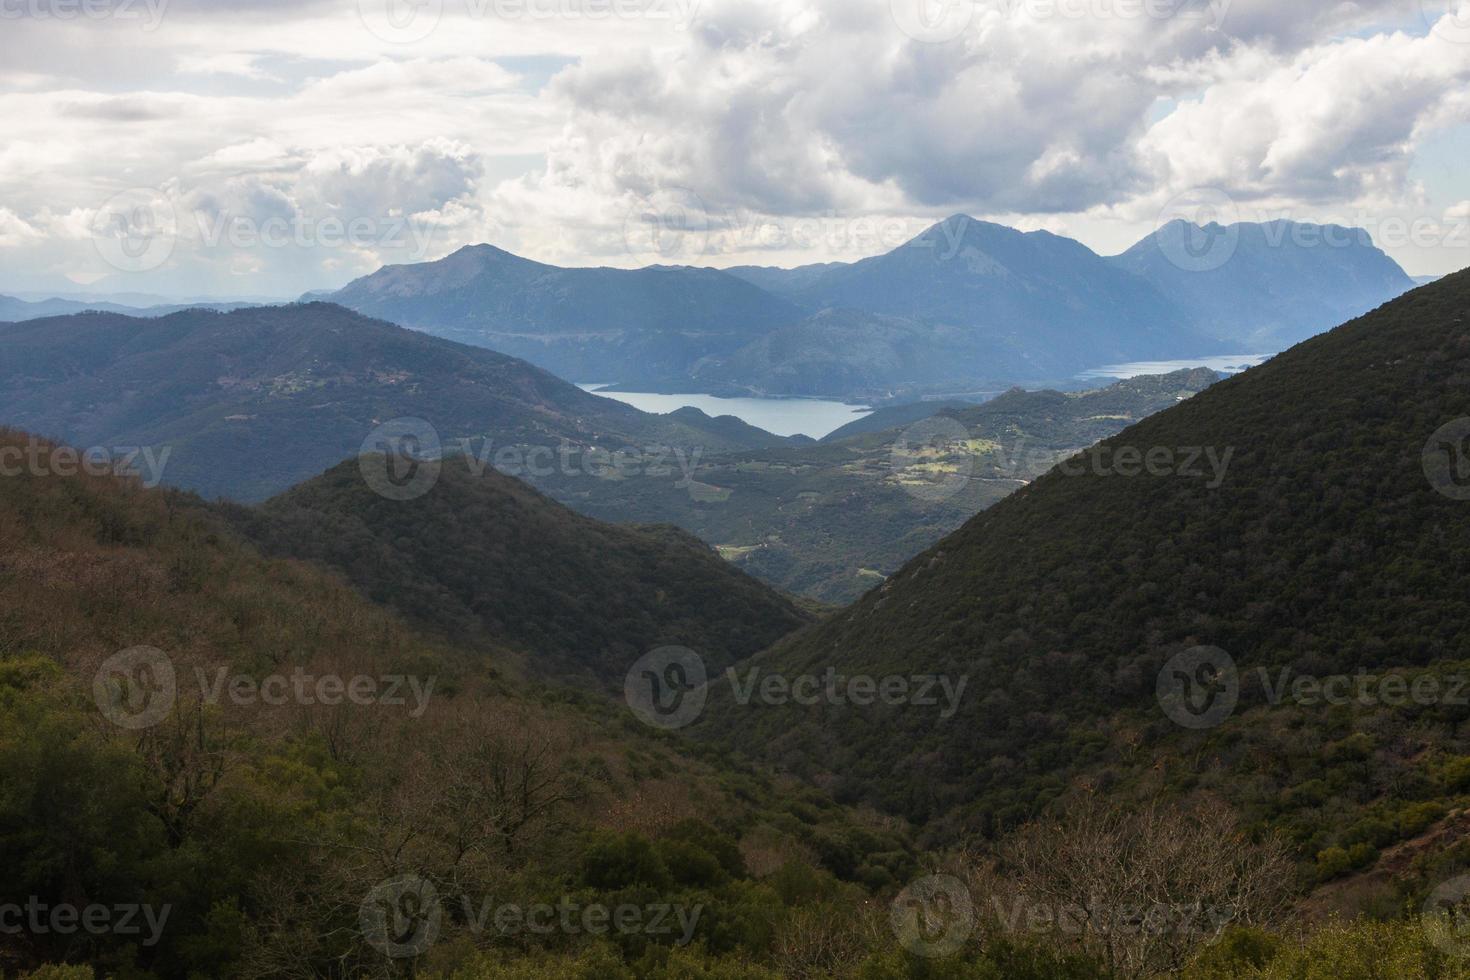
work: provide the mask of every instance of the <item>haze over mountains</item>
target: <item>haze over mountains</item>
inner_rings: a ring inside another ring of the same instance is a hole
[[[1242,352],[1273,352],[1282,350],[1368,311],[1418,285],[1360,229],[1278,221],[1269,223],[1195,226],[1178,219],[1109,262],[1147,280],[1186,309],[1197,324],[1212,335],[1235,342]]]
[[[470,246],[436,262],[385,268],[330,295],[333,302],[415,328],[520,356],[570,380],[615,381],[626,387],[872,399],[901,387],[962,387],[980,382],[1060,380],[1105,364],[1235,353],[1271,353],[1411,289],[1413,282],[1360,231],[1280,222],[1224,228],[1232,251],[1215,271],[1203,273],[1178,265],[1192,260],[1179,240],[1197,234],[1214,244],[1215,230],[1169,225],[1120,256],[1105,259],[1074,240],[1041,231],[1028,233],[956,214],[889,253],[864,260],[787,269],[740,267],[724,270],[654,267],[639,270],[563,269],[525,260],[490,246]]]
[[[144,302],[141,306],[103,300],[84,300],[57,298],[29,301],[0,294],[0,322],[16,322],[46,317],[61,316],[91,311],[111,312],[142,317],[156,317],[191,309],[207,309],[226,311],[242,308],[256,304],[244,302],[222,302],[162,303]]]
[[[524,259],[489,245],[468,246],[441,260],[417,265],[389,266],[330,295],[331,302],[416,329],[522,357],[570,381],[619,381],[680,376],[701,359],[734,351],[765,332],[799,318],[796,306],[725,273],[707,269],[652,267],[633,271],[614,269],[563,269]]]

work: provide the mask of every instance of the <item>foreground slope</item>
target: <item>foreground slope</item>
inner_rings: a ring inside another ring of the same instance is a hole
[[[481,951],[527,976],[558,975],[544,960],[559,956],[587,964],[577,975],[626,977],[637,959],[664,961],[676,945],[688,946],[667,969],[637,971],[652,980],[728,973],[742,962],[752,977],[791,949],[780,922],[791,916],[835,912],[857,923],[870,890],[915,874],[912,852],[901,833],[838,807],[813,789],[696,759],[603,700],[516,683],[511,651],[428,640],[330,573],[296,562],[265,558],[196,498],[106,476],[36,471],[0,476],[0,894],[0,906],[12,910],[0,935],[0,971],[25,978],[42,962],[73,964],[34,975],[182,980],[198,977],[388,978],[465,970]],[[542,905],[641,909],[636,927],[528,930],[494,917],[498,907],[537,908]],[[54,460],[56,446],[0,429],[0,454],[17,447]],[[400,900],[389,937],[372,929],[372,914]],[[432,908],[434,925],[413,913]]]
[[[507,444],[645,446],[655,443],[723,449],[782,444],[785,440],[749,427],[715,424],[695,411],[673,420],[594,396],[515,358],[410,331],[330,304],[250,308],[228,313],[192,310],[150,320],[98,312],[0,326],[0,422],[86,446],[171,448],[163,476],[170,485],[253,501],[286,489],[356,452],[379,423],[406,416],[428,420],[446,446],[461,437],[488,440],[496,448]]]
[[[229,508],[236,523],[271,553],[323,563],[340,571],[370,598],[429,629],[463,642],[503,644],[523,653],[534,676],[620,690],[630,666],[655,647],[678,645],[705,650],[721,668],[758,651],[805,624],[808,618],[781,595],[745,575],[697,539],[673,528],[613,526],[575,514],[519,481],[490,469],[477,474],[463,457],[444,460],[437,482],[423,497],[409,501],[384,500],[365,481],[355,460],[342,464],[253,510]]]
[[[1377,850],[1466,799],[1469,707],[1447,697],[1452,677],[1431,703],[1268,703],[1268,695],[1282,675],[1465,674],[1470,647],[1470,514],[1464,454],[1470,427],[1441,429],[1470,414],[1470,273],[1427,286],[1140,423],[981,514],[847,611],[760,658],[766,670],[783,673],[934,674],[968,678],[967,694],[951,721],[902,706],[745,709],[723,697],[717,731],[836,786],[843,799],[866,799],[927,821],[944,837],[1010,826],[1086,777],[1115,793],[1208,788],[1228,797],[1253,817],[1282,826],[1327,877],[1372,860]],[[1237,668],[1189,675],[1218,698],[1236,676],[1241,704],[1215,728],[1190,729],[1172,721],[1156,697],[1162,668],[1176,655],[1201,645],[1223,649]],[[1139,472],[1151,449],[1174,463],[1165,475]],[[1213,480],[1203,450],[1229,460],[1223,480]]]

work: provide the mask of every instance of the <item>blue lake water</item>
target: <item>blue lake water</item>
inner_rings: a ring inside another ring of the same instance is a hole
[[[1134,362],[1109,365],[1083,372],[1076,377],[1081,380],[1127,379],[1139,376],[1165,374],[1180,370],[1198,367],[1206,367],[1225,374],[1237,373],[1246,368],[1258,366],[1274,355],[1270,354],[1238,354],[1194,359]]]
[[[726,398],[700,394],[666,394],[601,391],[605,384],[578,384],[583,390],[628,404],[649,413],[666,414],[684,407],[694,407],[712,416],[732,415],[749,424],[781,436],[803,434],[819,440],[835,430],[870,413],[870,409],[838,402],[811,398],[760,398],[748,397]]]

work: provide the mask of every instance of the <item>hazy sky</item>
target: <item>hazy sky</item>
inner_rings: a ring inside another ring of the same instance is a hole
[[[0,291],[127,290],[183,295],[285,295],[338,286],[383,264],[431,259],[484,240],[533,258],[565,264],[798,264],[884,252],[955,211],[1074,236],[1101,252],[1120,251],[1168,217],[1291,218],[1361,225],[1413,274],[1450,272],[1470,264],[1470,0],[638,0],[0,0]]]

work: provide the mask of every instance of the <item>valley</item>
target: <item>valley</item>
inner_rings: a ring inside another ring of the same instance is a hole
[[[27,2],[0,4],[0,853],[0,980],[1470,980],[1470,117],[1470,0],[1397,3],[994,4],[922,0],[527,4],[322,0],[308,2]]]

